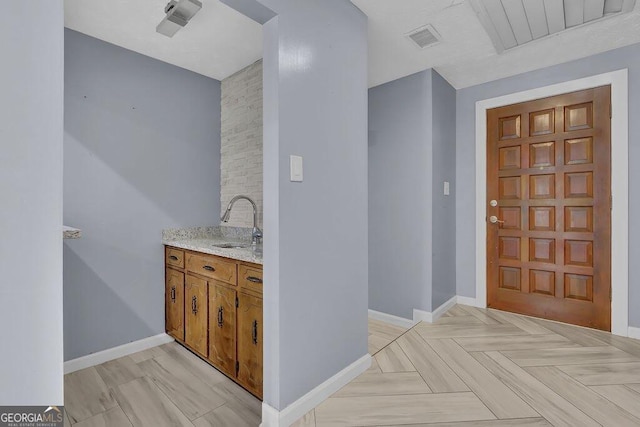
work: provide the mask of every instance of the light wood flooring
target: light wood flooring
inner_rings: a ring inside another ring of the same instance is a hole
[[[369,351],[374,356],[371,368],[295,423],[295,426],[397,426],[401,425],[464,426],[640,426],[640,341],[614,336],[608,333],[496,311],[456,305],[434,324],[420,323],[409,330],[374,320],[369,320]],[[261,414],[260,402],[203,361],[176,343],[170,343],[65,376],[65,407],[68,417],[65,425],[84,427],[174,426],[259,426]]]
[[[185,426],[189,427],[228,426],[258,426],[261,421],[261,402],[219,372],[177,343],[170,343],[96,366],[65,375],[65,426],[90,427],[163,427]]]
[[[456,305],[434,324],[421,323],[408,330],[376,321],[370,321],[369,349],[374,356],[371,368],[299,420],[294,426],[383,426],[414,425],[443,426],[527,426],[531,427],[552,426],[640,426],[640,341],[614,336],[608,333],[497,311]]]

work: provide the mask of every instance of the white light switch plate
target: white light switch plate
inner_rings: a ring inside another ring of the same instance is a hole
[[[446,181],[444,183],[444,195],[450,195],[450,183]]]
[[[294,155],[290,155],[290,182],[303,182],[303,157]]]

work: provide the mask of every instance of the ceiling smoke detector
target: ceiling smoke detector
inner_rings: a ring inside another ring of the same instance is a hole
[[[166,14],[165,18],[160,23],[156,28],[157,32],[169,37],[173,37],[177,31],[188,23],[202,7],[202,3],[197,0],[171,0],[167,5],[164,10]]]
[[[410,40],[414,42],[416,46],[422,49],[438,44],[441,40],[440,36],[437,32],[432,25],[427,25],[413,30],[406,35]]]

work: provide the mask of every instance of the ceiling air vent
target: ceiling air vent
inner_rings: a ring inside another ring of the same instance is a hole
[[[431,25],[427,25],[414,30],[407,34],[407,37],[413,41],[419,48],[423,49],[427,47],[432,46],[440,42],[440,36]]]

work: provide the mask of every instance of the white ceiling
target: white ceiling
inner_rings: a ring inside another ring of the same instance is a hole
[[[156,33],[156,27],[165,15],[164,10],[168,0],[65,0],[65,26],[69,28],[128,49],[215,79],[221,80],[261,58],[262,54],[262,26],[216,0],[202,0],[203,6],[193,19],[172,38]]]
[[[616,13],[626,13],[634,9],[635,0],[565,0],[561,1],[553,0],[469,0],[492,40],[497,51],[500,52],[564,30],[600,19],[605,19]]]
[[[631,13],[605,19],[530,42],[498,54],[490,38],[468,0],[350,0],[369,17],[369,85],[374,86],[433,67],[457,89],[569,61],[627,45],[640,42],[640,1]],[[72,29],[146,55],[219,80],[223,79],[259,59],[262,54],[262,33],[260,25],[216,0],[203,0],[203,9],[171,39],[156,33],[155,28],[163,17],[167,0],[65,0],[65,25]],[[441,43],[422,49],[418,48],[406,35],[413,30],[431,24],[442,38]]]
[[[640,1],[631,13],[613,17],[558,33],[552,36],[534,41],[498,54],[489,36],[468,1],[459,0],[350,0],[369,17],[369,85],[374,86],[430,68],[434,68],[457,89],[569,61],[627,45],[640,42]],[[404,36],[410,31],[430,23],[442,37],[442,43],[421,50]]]

